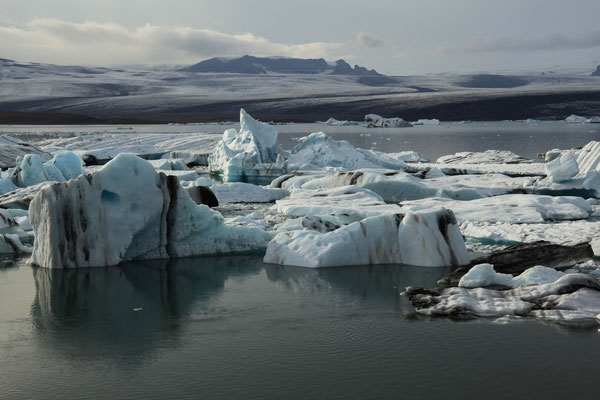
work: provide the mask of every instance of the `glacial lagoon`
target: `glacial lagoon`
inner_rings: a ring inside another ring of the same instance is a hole
[[[478,398],[594,396],[595,361],[600,353],[600,338],[597,323],[571,325],[545,322],[527,318],[458,320],[418,316],[402,292],[406,286],[434,287],[437,280],[447,275],[450,269],[389,265],[311,269],[264,264],[261,256],[227,256],[127,263],[119,266],[62,271],[28,266],[26,258],[0,258],[0,398],[100,399],[123,398],[248,398],[322,398]],[[524,122],[456,123],[396,129],[368,129],[358,126],[329,126],[317,124],[277,125],[283,147],[290,149],[297,138],[322,129],[335,140],[346,139],[357,147],[389,152],[416,150],[431,159],[460,151],[509,150],[530,159],[549,149],[578,147],[600,137],[599,125],[585,124],[570,125],[561,121],[530,124]],[[233,125],[207,124],[203,125],[113,126],[38,127],[2,126],[0,132],[29,140],[88,132],[190,133],[201,132],[220,134]]]

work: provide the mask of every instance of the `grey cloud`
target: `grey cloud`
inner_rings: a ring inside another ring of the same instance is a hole
[[[54,19],[36,19],[21,27],[11,26],[0,26],[0,53],[7,57],[30,60],[60,63],[82,63],[102,65],[109,64],[144,63],[186,63],[216,56],[233,56],[245,54],[265,56],[318,57],[334,58],[343,46],[339,43],[325,42],[315,42],[296,44],[277,43],[250,33],[240,34],[229,34],[212,30],[187,27],[171,27],[147,25],[134,29],[128,29],[118,25],[93,22],[75,23]]]
[[[532,38],[501,37],[475,41],[464,45],[448,47],[444,49],[447,52],[462,52],[466,53],[489,52],[516,52],[547,51],[581,49],[600,47],[600,30],[596,30],[580,36],[570,37],[563,34],[553,34],[546,37]]]
[[[384,41],[377,36],[366,32],[359,32],[356,38],[356,43],[358,47],[365,48],[375,48],[380,47],[384,45]]]

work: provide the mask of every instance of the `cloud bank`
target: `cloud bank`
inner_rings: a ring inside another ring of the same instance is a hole
[[[474,41],[464,45],[448,47],[446,50],[449,52],[455,51],[467,53],[496,52],[516,52],[549,51],[583,49],[600,47],[600,30],[596,30],[579,36],[569,36],[562,34],[553,34],[545,37],[529,38],[499,37]]]
[[[250,33],[236,34],[228,34],[212,30],[187,27],[173,27],[157,26],[148,24],[135,29],[128,29],[116,24],[92,22],[74,23],[56,19],[35,19],[22,26],[0,26],[0,57],[28,61],[97,65],[133,64],[140,63],[152,64],[159,63],[182,64],[218,56],[239,56],[245,54],[260,56],[318,57],[333,58],[343,53],[344,44],[329,42],[313,42],[297,44],[278,43]]]

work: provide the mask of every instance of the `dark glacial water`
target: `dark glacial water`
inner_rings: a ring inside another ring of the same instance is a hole
[[[598,327],[568,327],[524,320],[502,325],[491,320],[455,321],[417,317],[406,299],[399,294],[406,285],[432,286],[447,270],[394,265],[336,268],[316,270],[262,264],[261,257],[240,256],[137,263],[116,267],[66,271],[31,268],[23,260],[1,259],[0,270],[0,399],[375,399],[520,398],[537,399],[560,398],[595,398],[600,346]]]

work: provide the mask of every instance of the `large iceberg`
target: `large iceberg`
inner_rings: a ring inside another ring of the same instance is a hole
[[[306,229],[280,232],[269,244],[263,261],[270,263],[314,268],[353,265],[380,264],[398,263],[421,266],[455,266],[464,265],[469,262],[465,245],[453,213],[444,208],[420,212],[375,216],[329,231],[321,229]]]
[[[238,132],[234,129],[229,129],[224,132],[222,140],[218,142],[214,151],[209,157],[208,161],[210,170],[221,174],[227,178],[242,178],[256,176],[277,176],[286,172],[286,164],[283,151],[278,144],[278,132],[271,126],[254,119],[241,108],[240,113],[240,131]]]
[[[157,173],[150,163],[130,154],[121,154],[99,171],[66,182],[54,184],[44,189],[36,195],[30,205],[29,214],[36,238],[31,261],[35,264],[50,268],[67,268],[115,265],[123,261],[138,259],[149,259],[264,250],[272,235],[262,230],[225,225],[221,214],[204,205],[197,205],[180,185],[176,177]]]

